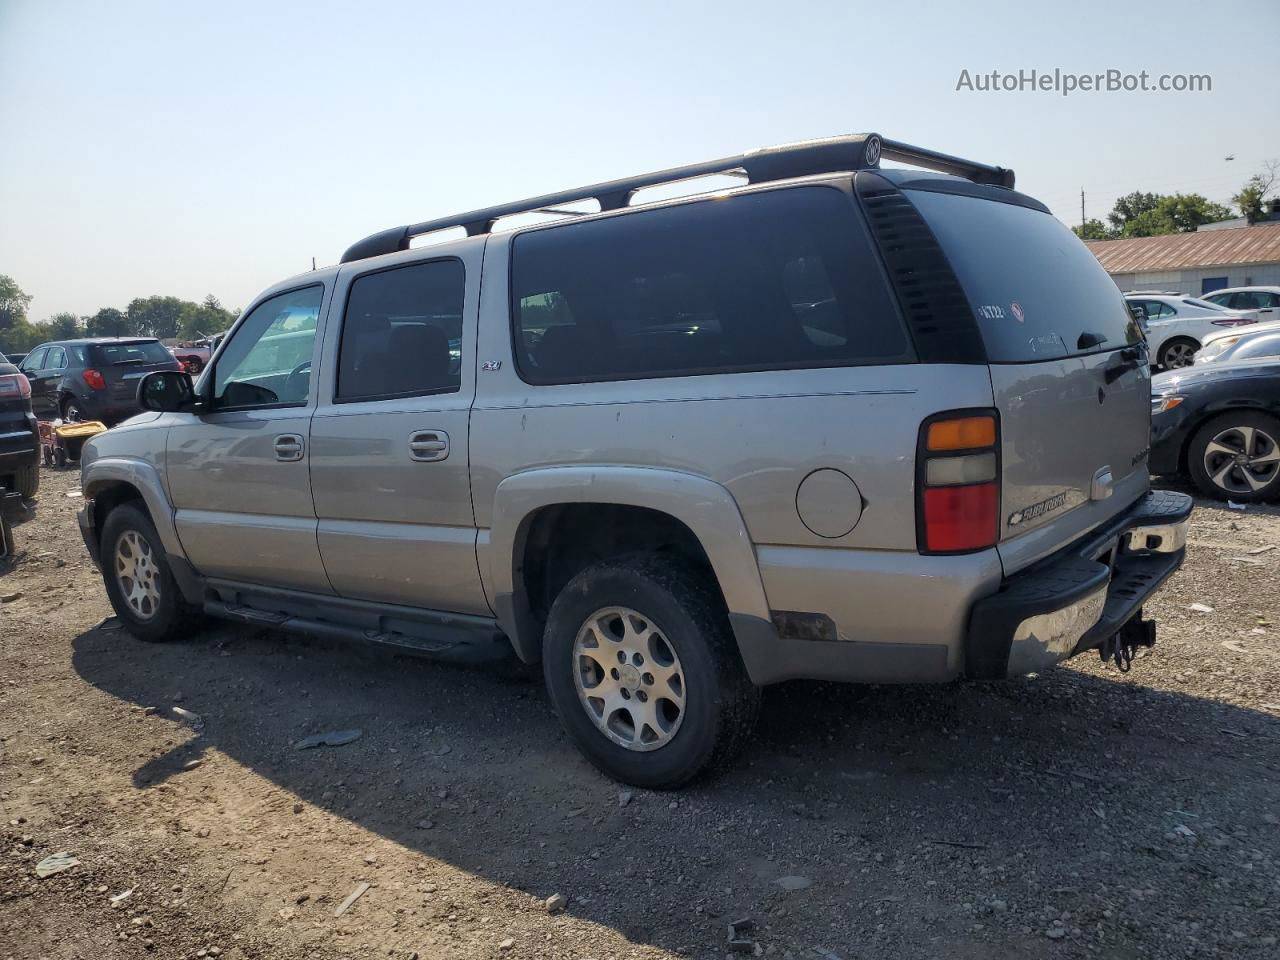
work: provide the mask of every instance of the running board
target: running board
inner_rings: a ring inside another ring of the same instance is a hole
[[[495,660],[511,655],[511,647],[492,618],[428,610],[214,580],[207,581],[203,610],[210,616],[255,626],[298,632],[345,642],[352,641],[394,648],[407,652],[467,662]]]

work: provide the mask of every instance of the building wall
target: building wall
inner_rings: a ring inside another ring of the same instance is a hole
[[[1188,269],[1184,270],[1140,273],[1112,274],[1112,278],[1123,291],[1138,290],[1159,290],[1199,296],[1202,292],[1201,281],[1206,278],[1228,278],[1223,287],[1250,286],[1280,286],[1280,263]]]

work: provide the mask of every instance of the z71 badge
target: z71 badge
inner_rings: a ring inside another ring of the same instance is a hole
[[[1065,491],[1052,497],[1015,512],[1010,515],[1007,522],[1009,526],[1014,526],[1029,520],[1033,520],[1061,507],[1065,504],[1067,496]]]

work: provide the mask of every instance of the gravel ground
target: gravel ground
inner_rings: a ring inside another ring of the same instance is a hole
[[[1277,957],[1280,928],[1280,591],[1280,509],[1201,504],[1193,519],[1189,563],[1147,609],[1160,623],[1160,642],[1123,674],[1088,655],[1041,677],[999,683],[899,688],[790,684],[767,691],[758,737],[734,771],[677,794],[622,789],[595,772],[563,738],[540,684],[509,663],[469,669],[216,623],[176,645],[147,645],[101,621],[111,612],[75,529],[75,472],[46,472],[37,518],[19,529],[20,553],[1,581],[0,635],[0,958],[592,957],[725,957],[727,923],[750,917],[756,953],[780,958]],[[354,727],[363,735],[345,746],[295,749],[307,735]],[[40,880],[35,864],[64,850],[80,865]],[[366,883],[370,887],[339,917],[339,904]],[[562,912],[545,905],[557,893],[568,900]]]

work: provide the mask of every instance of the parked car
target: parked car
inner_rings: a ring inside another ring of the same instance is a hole
[[[1240,502],[1264,501],[1280,495],[1280,357],[1267,357],[1231,363],[1214,363],[1157,375],[1152,382],[1152,430],[1151,471],[1157,474],[1180,474],[1188,477],[1208,496]]]
[[[28,354],[25,353],[9,353],[7,355],[9,363],[15,366],[19,366]]]
[[[1201,298],[1218,306],[1236,310],[1256,311],[1260,321],[1271,321],[1280,320],[1280,287],[1272,286],[1247,286],[1221,289]]]
[[[87,338],[46,343],[34,348],[20,366],[31,382],[32,408],[41,419],[100,420],[109,424],[138,413],[137,391],[139,382],[147,373],[159,370],[181,370],[181,365],[158,340],[151,338]]]
[[[39,489],[39,446],[36,419],[32,414],[30,381],[0,353],[0,495],[5,491],[16,492],[26,499],[34,497]]]
[[[1257,312],[1229,310],[1189,296],[1132,292],[1125,295],[1127,302],[1143,307],[1147,318],[1147,337],[1150,344],[1153,363],[1167,370],[1190,365],[1205,338],[1224,329],[1248,324],[1257,321]]]
[[[1237,330],[1213,335],[1205,339],[1200,350],[1196,353],[1194,362],[1199,365],[1214,362],[1227,362],[1273,355],[1280,352],[1280,321],[1254,324]]]
[[[211,337],[203,337],[191,343],[176,345],[169,350],[182,365],[183,369],[194,377],[198,375],[208,363],[213,353],[222,339],[222,334],[218,334]]]
[[[500,633],[526,663],[541,661],[550,697],[574,743],[612,777],[651,787],[673,787],[726,760],[749,738],[762,686],[793,678],[900,684],[1025,675],[1092,648],[1123,663],[1155,636],[1142,604],[1182,562],[1190,496],[1149,490],[1149,372],[1140,328],[1097,259],[1040,202],[1012,190],[1013,172],[866,135],[794,144],[389,230],[353,244],[338,265],[278,283],[253,302],[195,385],[185,373],[150,373],[139,397],[157,416],[139,417],[87,443],[83,456],[82,534],[124,624],[146,640],[180,637],[192,612],[415,649],[489,649]],[[749,184],[729,191],[631,206],[634,190],[724,170],[744,170]],[[590,198],[603,212],[492,234],[499,218]],[[468,238],[410,249],[411,237],[461,224]],[[880,155],[952,174],[878,169]]]

